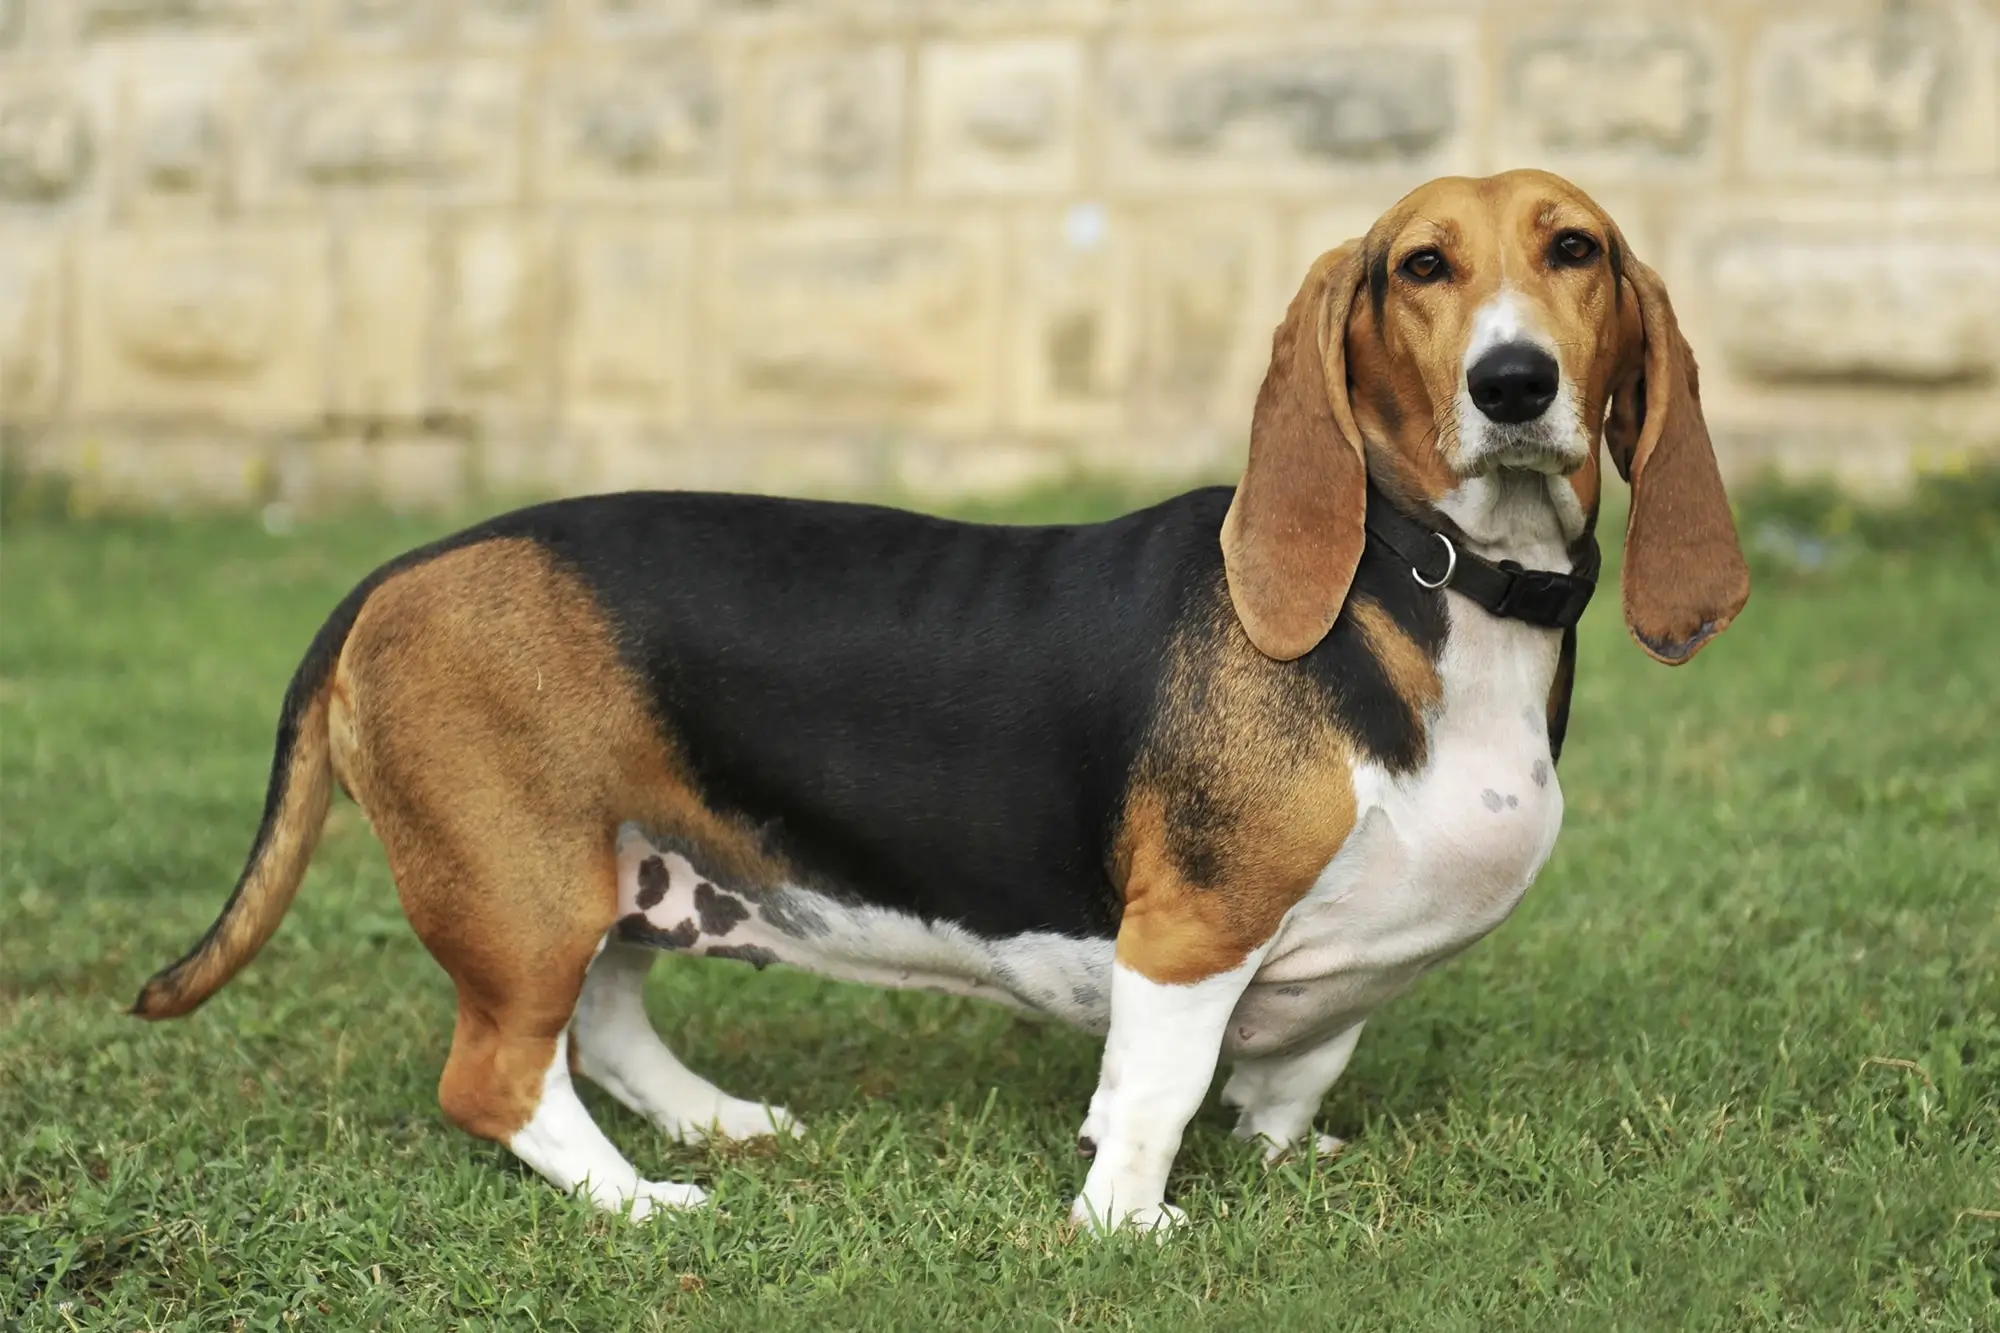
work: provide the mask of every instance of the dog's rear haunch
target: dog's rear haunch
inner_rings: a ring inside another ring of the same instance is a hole
[[[1660,661],[1684,662],[1741,610],[1749,585],[1701,413],[1695,367],[1661,283],[1591,200],[1557,177],[1522,172],[1431,183],[1314,265],[1275,335],[1240,486],[1196,491],[1102,525],[1039,528],[968,525],[867,506],[700,494],[625,494],[558,502],[506,515],[391,562],[355,588],[316,636],[285,696],[265,812],[237,890],[204,940],[145,986],[134,1012],[171,1018],[201,1005],[268,941],[303,879],[337,782],[363,807],[383,843],[409,921],[458,987],[459,1013],[439,1098],[455,1123],[507,1146],[559,1187],[637,1216],[702,1200],[699,1187],[643,1181],[577,1099],[575,1070],[677,1139],[798,1132],[786,1111],[728,1096],[680,1064],[652,1029],[641,998],[650,965],[667,952],[992,998],[1105,1034],[1104,1066],[1078,1141],[1092,1162],[1071,1216],[1095,1227],[1169,1224],[1166,1175],[1219,1061],[1234,1065],[1223,1095],[1268,1157],[1340,1146],[1311,1123],[1375,1007],[1506,919],[1552,848],[1563,806],[1554,768],[1567,721],[1576,619],[1594,586],[1601,454],[1632,482],[1622,604],[1632,635]]]

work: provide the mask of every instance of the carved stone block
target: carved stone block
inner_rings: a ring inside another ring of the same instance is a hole
[[[1328,0],[1136,0],[1148,14],[1172,19],[1223,18],[1240,19],[1253,16],[1260,18],[1298,19],[1329,7]],[[1405,7],[1436,9],[1440,0],[1416,0]],[[1471,4],[1478,5],[1488,0],[1470,0]],[[1344,0],[1332,0],[1332,5],[1338,7]],[[1448,6],[1454,0],[1442,0]],[[1350,8],[1363,7],[1349,3]]]
[[[904,14],[914,14],[924,30],[972,33],[1015,32],[1030,28],[1045,32],[1102,29],[1109,14],[1130,12],[1130,0],[858,0],[858,4],[880,10],[902,5]],[[736,0],[742,4],[757,4],[761,0]],[[1248,0],[1228,0],[1236,5]]]
[[[219,192],[226,182],[226,126],[215,108],[191,102],[162,110],[144,129],[136,156],[136,174],[146,188],[162,193],[181,194]]]
[[[1301,274],[1281,273],[1277,226],[1262,212],[1216,209],[1180,211],[1156,220],[1147,236],[1140,289],[1143,306],[1142,381],[1144,402],[1168,421],[1205,423],[1247,440],[1251,408],[1269,358],[1271,337]]]
[[[587,62],[554,74],[543,120],[541,176],[546,191],[558,198],[603,199],[674,197],[697,191],[712,192],[721,185],[722,104],[720,90],[710,64],[697,54],[687,53],[631,66],[608,66],[602,61]]]
[[[374,223],[343,232],[335,239],[334,300],[329,404],[336,417],[370,423],[424,418],[439,405],[432,378],[438,297],[436,274],[439,243],[430,227],[421,223]]]
[[[923,0],[704,0],[687,0],[697,10],[696,19],[712,30],[718,29],[743,38],[798,34],[802,32],[881,33],[910,29]],[[668,6],[675,0],[627,0],[641,6]]]
[[[1294,219],[1284,259],[1277,279],[1287,301],[1303,280],[1314,262],[1324,253],[1365,235],[1387,202],[1392,202],[1389,191],[1382,191],[1382,197],[1358,197],[1348,202],[1326,205],[1305,211]]]
[[[675,37],[685,34],[702,15],[702,0],[582,0],[586,27],[592,35],[601,39],[618,41],[639,38]]]
[[[546,237],[520,227],[496,221],[467,224],[452,239],[449,251],[449,304],[444,329],[449,401],[453,407],[537,407],[547,402],[551,376],[552,287]]]
[[[278,95],[269,118],[265,184],[273,194],[288,201],[305,202],[331,195],[401,196],[462,202],[506,202],[515,197],[519,180],[520,81],[516,72],[494,65],[460,62],[436,68],[376,69],[337,81],[319,81]]]
[[[468,493],[471,449],[466,441],[449,437],[401,436],[375,441],[367,447],[375,497],[393,508],[410,510],[449,509],[463,504]]]
[[[558,0],[461,0],[458,18],[459,36],[475,44],[494,43],[512,46],[535,40],[547,31]]]
[[[373,45],[405,45],[434,41],[444,32],[448,13],[447,0],[330,0],[330,25],[337,38]]]
[[[988,223],[968,221],[957,227],[857,217],[826,217],[729,229],[723,234],[706,316],[714,323],[712,384],[717,385],[719,413],[731,423],[778,426],[885,425],[979,426],[991,418],[996,375],[997,234]]]
[[[892,442],[886,461],[886,479],[895,491],[925,500],[937,501],[972,496],[1012,497],[1029,490],[1059,484],[1076,469],[1076,460],[1057,442],[995,439],[973,441],[909,440]]]
[[[664,424],[684,417],[689,399],[689,320],[694,302],[691,235],[683,224],[633,221],[592,223],[580,228],[571,240],[570,318],[565,349],[565,392],[571,416],[618,415]]]
[[[76,407],[85,414],[156,416],[269,424],[317,417],[323,409],[322,371],[327,313],[327,245],[318,229],[261,227],[227,231],[199,229],[95,234],[84,239],[77,266],[78,304]]]
[[[1841,172],[1974,174],[1993,171],[1996,161],[1995,54],[1992,27],[1956,7],[1936,2],[1888,6],[1864,16],[1799,18],[1771,24],[1754,56],[1751,114],[1746,134],[1746,162],[1764,174],[1831,174]]]
[[[921,56],[922,145],[920,175],[924,188],[938,193],[1060,190],[1074,186],[1079,172],[1083,63],[1082,45],[1072,40],[1027,40],[986,44],[936,43]]]
[[[1707,335],[1733,374],[1772,385],[1834,383],[1905,389],[1989,381],[2000,375],[2000,239],[1990,220],[1986,227],[1912,230],[1893,226],[1828,229],[1790,225],[1779,231],[1758,227],[1723,232],[1703,243],[1707,260],[1702,275]]]
[[[54,88],[0,89],[0,205],[56,205],[82,193],[96,163],[96,144],[91,121],[83,105],[74,97]]]
[[[251,25],[266,16],[278,0],[75,0],[79,30],[86,36],[122,36],[151,31]]]
[[[1015,284],[1008,357],[1013,372],[1014,424],[1035,432],[1076,433],[1113,431],[1128,404],[1137,349],[1138,237],[1135,225],[1088,201],[1061,211],[1041,212],[1019,220],[1014,228]]]
[[[122,207],[137,217],[213,215],[234,200],[242,118],[241,71],[186,61],[179,69],[148,71],[130,78],[123,90],[118,191]]]
[[[1661,164],[1699,160],[1714,142],[1717,92],[1716,61],[1709,35],[1684,22],[1599,19],[1581,23],[1568,19],[1516,40],[1508,51],[1504,77],[1502,140],[1509,159],[1580,167],[1594,172],[1657,169]]]
[[[46,419],[56,408],[60,393],[62,370],[62,300],[64,268],[62,244],[47,234],[0,232],[0,424]]]
[[[706,490],[880,499],[885,481],[879,444],[845,433],[739,432],[720,433],[706,429],[681,435],[638,426],[630,429],[588,430],[589,456],[587,471],[577,479],[576,488],[598,491],[673,487]]]
[[[880,195],[894,189],[900,178],[905,115],[903,51],[893,44],[879,43],[818,50],[781,50],[769,54],[753,75],[751,103],[746,109],[752,183],[761,193],[784,197]]]
[[[1260,38],[1129,39],[1113,45],[1106,77],[1111,164],[1117,177],[1136,185],[1169,188],[1287,184],[1318,187],[1367,169],[1416,178],[1466,165],[1469,151],[1461,121],[1473,104],[1471,31],[1441,21],[1412,36],[1296,33]]]
[[[195,433],[167,433],[151,427],[94,430],[70,450],[61,470],[69,474],[74,486],[71,503],[86,512],[99,509],[134,510],[241,509],[268,499],[276,479],[267,442],[250,436],[211,428]]]

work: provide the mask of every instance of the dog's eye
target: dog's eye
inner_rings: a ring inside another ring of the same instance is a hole
[[[1399,266],[1399,270],[1405,277],[1420,283],[1434,282],[1448,276],[1448,267],[1442,254],[1437,249],[1425,248],[1413,252],[1405,258]]]
[[[1580,266],[1588,263],[1597,256],[1600,247],[1595,239],[1586,233],[1578,231],[1565,231],[1556,237],[1551,248],[1551,261],[1560,266]]]

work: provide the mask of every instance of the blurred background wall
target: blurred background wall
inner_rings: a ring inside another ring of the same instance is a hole
[[[1238,461],[1271,330],[1307,264],[1429,176],[1541,164],[1585,184],[1667,279],[1704,368],[1704,395],[1726,466],[1833,475],[1879,493],[2000,440],[2000,0],[1640,0],[1634,3],[1306,0],[0,0],[0,430],[11,469],[66,477],[78,503],[455,502],[471,495],[666,485],[928,495],[1014,489],[1085,470],[1217,475]]]

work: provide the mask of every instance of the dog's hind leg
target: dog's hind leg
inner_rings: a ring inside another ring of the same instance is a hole
[[[572,1027],[579,1071],[669,1136],[686,1143],[710,1138],[743,1139],[779,1133],[797,1134],[800,1128],[786,1110],[729,1096],[682,1065],[656,1032],[643,1006],[643,985],[656,955],[655,950],[609,941],[589,968]]]
[[[421,871],[398,865],[405,903],[419,934],[451,974],[459,991],[459,1011],[452,1047],[440,1082],[439,1099],[449,1118],[471,1133],[503,1143],[533,1169],[565,1192],[580,1192],[601,1208],[643,1218],[657,1208],[701,1204],[705,1193],[693,1185],[647,1182],[594,1122],[572,1086],[569,1031],[603,927],[601,918],[580,909],[589,895],[548,891],[547,886],[588,872],[576,864],[561,868],[540,856],[519,857],[503,868],[499,857],[472,856],[463,879],[448,889]]]
[[[660,784],[663,767],[657,733],[638,704],[595,603],[546,553],[520,542],[495,542],[447,553],[383,583],[356,621],[334,681],[333,767],[368,813],[385,848],[408,919],[456,984],[460,1010],[438,1093],[447,1116],[471,1133],[500,1142],[558,1187],[635,1216],[703,1201],[696,1186],[646,1182],[595,1124],[570,1081],[569,1032],[591,964],[617,917],[619,803]]]

